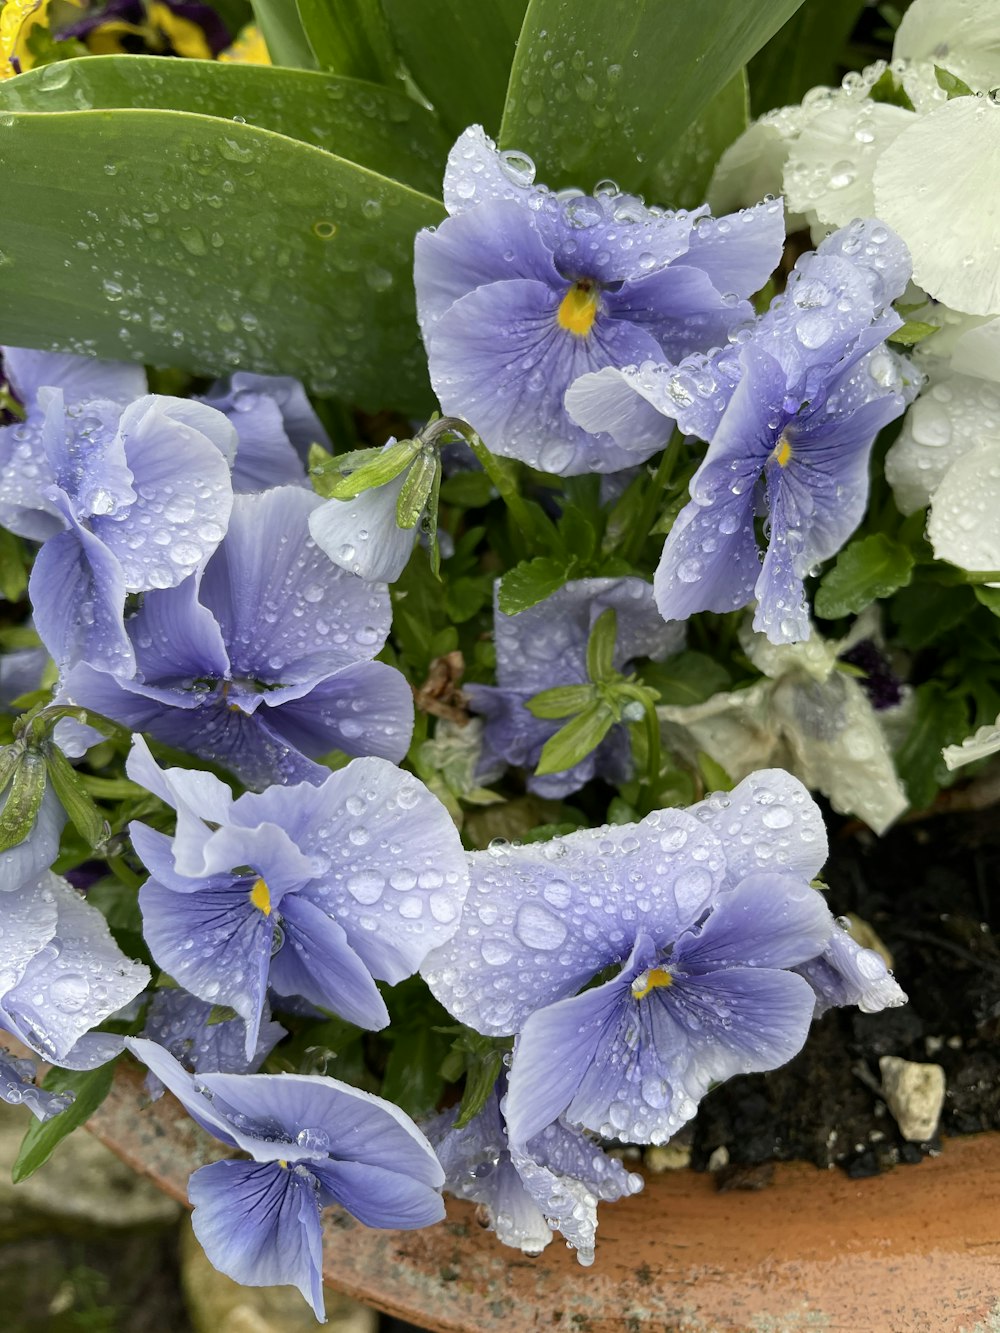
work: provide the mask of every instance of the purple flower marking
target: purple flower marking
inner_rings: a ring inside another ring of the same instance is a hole
[[[798,781],[779,769],[753,774],[728,794],[718,794],[688,811],[658,810],[637,825],[586,830],[540,845],[500,848],[470,855],[471,889],[457,933],[428,959],[423,972],[433,992],[459,1020],[488,1035],[518,1033],[505,1110],[511,1141],[522,1146],[562,1115],[570,1123],[633,1142],[665,1142],[692,1114],[710,1082],[741,1072],[774,1068],[799,1050],[813,1014],[814,996],[808,984],[787,970],[822,953],[833,927],[830,912],[809,882],[825,860],[826,842],[819,810]]]
[[[144,394],[142,370],[78,358],[5,349],[5,362],[11,381],[28,410],[25,422],[0,429],[0,523],[12,531],[44,543],[33,567],[29,588],[36,628],[47,649],[62,668],[81,661],[127,677],[135,671],[135,655],[123,623],[126,594],[179,585],[215,550],[226,531],[233,499],[229,468],[237,440],[231,424],[216,410],[187,400]]]
[[[367,584],[333,565],[308,536],[308,516],[323,501],[300,487],[280,487],[261,494],[236,497],[228,536],[201,573],[175,589],[149,593],[127,627],[138,667],[135,678],[125,682],[83,663],[65,675],[60,696],[227,768],[250,787],[264,787],[274,780],[323,782],[329,771],[312,760],[337,748],[350,755],[374,754],[397,761],[407,752],[412,726],[412,694],[403,676],[390,666],[370,660],[384,644],[392,617],[385,587]]]
[[[221,1161],[201,1168],[192,1175],[189,1187],[195,1233],[214,1267],[246,1286],[289,1283],[298,1287],[319,1318],[323,1320],[321,1209],[337,1203],[367,1226],[409,1229],[432,1225],[445,1215],[439,1192],[445,1176],[427,1140],[404,1113],[388,1102],[333,1079],[321,1076],[204,1074],[195,1079],[168,1053],[151,1041],[128,1039],[126,1045],[176,1095],[198,1124],[223,1142],[249,1153],[254,1161]]]
[[[595,621],[609,607],[617,614],[616,669],[624,671],[633,659],[645,656],[662,659],[680,650],[684,629],[665,625],[655,606],[650,585],[635,577],[574,580],[541,602],[511,617],[494,608],[497,687],[472,684],[463,688],[472,710],[485,716],[484,743],[478,776],[494,774],[504,763],[533,770],[546,742],[563,723],[535,718],[525,706],[536,694],[559,685],[581,684],[587,681],[586,653],[589,635]],[[631,756],[626,728],[615,727],[599,748],[567,772],[528,779],[529,789],[545,797],[561,797],[578,789],[597,774],[610,780],[625,780],[631,773]]]
[[[149,981],[149,969],[126,958],[115,944],[102,913],[87,904],[65,881],[48,872],[3,894],[4,928],[4,954],[0,968],[0,1026],[53,1064],[73,1069],[91,1069],[114,1057],[122,1048],[122,1038],[90,1030],[136,997]]]
[[[248,1061],[257,1049],[268,984],[280,994],[300,996],[365,1028],[383,1028],[389,1017],[374,978],[394,984],[413,974],[428,954],[453,932],[467,891],[467,870],[458,832],[443,806],[417,779],[381,759],[359,759],[321,783],[272,788],[233,799],[228,787],[210,774],[158,768],[140,737],[127,763],[128,774],[177,810],[177,828],[173,840],[135,821],[130,827],[133,843],[152,875],[139,893],[146,939],[156,960],[200,1000],[231,1006],[245,1022],[245,1056]]]
[[[664,445],[669,429],[662,425],[659,439],[639,450],[619,447],[608,433],[594,437],[567,418],[562,399],[569,385],[589,371],[673,359],[718,345],[753,313],[745,298],[761,287],[778,262],[784,235],[781,201],[773,201],[717,221],[700,212],[674,214],[646,208],[640,200],[614,191],[565,197],[533,183],[534,167],[522,154],[500,153],[479,126],[462,134],[449,155],[443,194],[451,218],[417,236],[415,271],[418,311],[434,386],[444,411],[467,419],[493,450],[561,475],[615,471],[637,463]]]
[[[699,610],[730,611],[758,600],[753,626],[776,644],[807,639],[810,632],[802,582],[811,569],[837,552],[860,522],[868,495],[868,458],[878,431],[901,414],[918,389],[919,377],[883,343],[902,322],[889,305],[909,281],[910,258],[900,238],[873,219],[837,231],[797,264],[785,292],[754,325],[723,351],[676,366],[648,365],[623,371],[607,370],[576,385],[566,401],[576,420],[596,431],[611,431],[622,446],[646,439],[656,412],[672,418],[684,432],[709,441],[709,451],[691,483],[691,499],[670,530],[654,581],[656,600],[665,620],[683,620]],[[768,541],[762,564],[753,525],[764,514]]]
[[[443,1113],[424,1127],[445,1171],[445,1188],[455,1196],[478,1203],[499,1240],[528,1254],[538,1254],[548,1245],[555,1230],[560,1231],[583,1265],[593,1263],[598,1201],[613,1201],[642,1190],[642,1176],[629,1172],[582,1132],[560,1121],[546,1127],[526,1148],[509,1144],[502,1111],[506,1080],[501,1078],[480,1113],[462,1129],[454,1129],[458,1108]]]

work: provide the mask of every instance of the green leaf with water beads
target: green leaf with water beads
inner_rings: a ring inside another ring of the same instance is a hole
[[[350,500],[368,490],[380,487],[393,480],[408,467],[420,449],[419,441],[405,440],[396,443],[383,450],[366,450],[356,451],[333,460],[330,470],[339,473],[339,479],[328,485],[323,493],[338,500]]]
[[[541,692],[526,702],[525,706],[532,715],[539,719],[554,720],[576,715],[595,699],[595,693],[592,685],[570,685],[555,687]]]
[[[51,1069],[42,1080],[42,1087],[47,1091],[58,1093],[73,1093],[74,1099],[68,1107],[53,1118],[42,1122],[34,1121],[29,1125],[11,1172],[13,1183],[18,1184],[30,1176],[46,1162],[60,1142],[70,1133],[89,1119],[107,1097],[113,1083],[114,1061],[89,1071],[74,1071],[58,1068]]]
[[[380,0],[296,0],[299,20],[319,68],[335,73],[386,84],[397,82],[399,62]],[[289,0],[281,0],[281,4],[290,6]]]
[[[29,835],[34,826],[45,791],[46,781],[46,767],[44,758],[38,750],[21,745],[21,754],[14,765],[6,802],[0,815],[0,853],[22,843]],[[16,742],[8,750],[15,750],[20,743]],[[9,754],[4,766],[10,763]]]
[[[617,618],[614,608],[609,607],[596,619],[591,629],[587,647],[587,670],[590,680],[596,684],[611,680],[615,675],[613,659],[617,632]]]
[[[909,584],[914,564],[912,555],[906,547],[880,532],[852,542],[841,551],[833,568],[824,576],[815,598],[815,612],[825,619],[835,619],[845,615],[858,613],[875,600],[886,597]]]
[[[17,189],[0,191],[0,281],[4,294],[4,336],[14,345],[91,352],[112,359],[143,360],[212,375],[237,368],[298,376],[321,395],[334,395],[372,408],[422,412],[431,398],[417,331],[412,283],[412,248],[415,231],[441,221],[444,208],[433,199],[318,148],[254,127],[173,111],[114,110],[0,114],[0,156]]]
[[[591,703],[550,738],[543,747],[535,772],[539,776],[563,772],[573,767],[599,746],[617,720],[614,710],[604,698],[593,698]]]
[[[749,95],[746,71],[742,68],[722,88],[703,111],[671,147],[668,153],[649,174],[642,191],[649,200],[666,207],[694,209],[704,202],[714,169],[723,153],[746,128],[749,122]]]
[[[397,502],[396,511],[397,526],[402,529],[411,529],[416,525],[426,507],[440,473],[440,460],[437,450],[431,447],[421,449],[414,460],[403,483]]]
[[[82,779],[57,746],[50,741],[43,744],[43,752],[49,780],[71,823],[92,849],[102,842],[107,831],[104,818],[85,789]]]
[[[605,0],[529,0],[511,73],[500,136],[501,147],[529,152],[539,164],[539,178],[554,187],[589,187],[612,170],[625,191],[640,190],[664,146],[677,140],[744,65],[799,7],[801,0],[636,0],[624,7]]]
[[[193,60],[166,60],[161,57],[124,55],[92,57],[64,62],[0,83],[0,110],[45,112],[125,108],[175,110],[220,118],[219,135],[228,134],[234,124],[244,123],[310,144],[434,196],[438,194],[449,142],[435,115],[396,88],[320,72]]]

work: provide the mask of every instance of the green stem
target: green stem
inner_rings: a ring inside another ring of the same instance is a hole
[[[540,545],[547,549],[552,548],[552,533],[544,531],[538,517],[519,492],[506,471],[477,435],[470,432],[467,442],[503,501],[512,520],[524,535],[535,538]]]
[[[683,437],[679,429],[675,427],[645,494],[640,512],[625,544],[622,553],[625,559],[634,564],[638,560],[655,519],[665,490],[669,486],[680,451]]]
[[[660,776],[661,764],[661,750],[659,721],[653,699],[647,694],[644,700],[647,753],[647,763],[648,779],[651,795],[655,798]]]

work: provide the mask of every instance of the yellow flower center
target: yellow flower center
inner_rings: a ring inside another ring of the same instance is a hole
[[[574,284],[566,293],[557,311],[557,321],[560,327],[579,337],[586,337],[593,327],[599,304],[599,293],[591,282],[584,280]]]
[[[772,455],[780,467],[785,468],[793,456],[792,446],[785,432],[779,438]]]
[[[669,971],[659,968],[653,968],[643,972],[632,982],[631,991],[634,998],[641,999],[657,988],[665,988],[673,984],[673,978]]]
[[[270,916],[272,909],[268,886],[262,878],[257,878],[248,896],[251,904],[262,912],[266,918]]]

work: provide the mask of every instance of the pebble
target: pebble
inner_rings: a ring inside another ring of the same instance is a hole
[[[932,1138],[936,1132],[945,1097],[946,1085],[945,1071],[941,1066],[908,1061],[896,1056],[882,1056],[879,1061],[882,1084],[882,1095],[899,1128],[902,1137],[909,1142],[924,1142]]]

